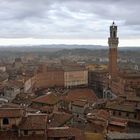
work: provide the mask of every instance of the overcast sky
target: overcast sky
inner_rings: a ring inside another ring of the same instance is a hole
[[[0,45],[29,44],[45,44],[54,43],[79,44],[94,44],[107,45],[107,39],[109,35],[109,27],[113,20],[115,21],[118,26],[118,34],[120,38],[120,46],[140,46],[140,0],[0,0]]]

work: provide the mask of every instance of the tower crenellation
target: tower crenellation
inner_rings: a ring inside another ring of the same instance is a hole
[[[115,23],[113,22],[111,26],[110,27],[110,36],[108,40],[108,43],[110,48],[113,48],[116,47],[114,48],[118,47],[118,43],[119,43],[117,35],[117,27]]]

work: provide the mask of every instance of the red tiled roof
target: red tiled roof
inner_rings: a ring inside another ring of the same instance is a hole
[[[97,97],[92,89],[84,88],[80,88],[82,89],[73,89],[69,91],[67,97],[66,95],[65,100],[72,101],[79,100],[77,99],[86,100],[89,102],[95,102],[97,99]]]
[[[20,108],[0,108],[0,118],[9,117],[13,118],[22,117],[24,114],[24,110]]]
[[[102,109],[98,111],[98,116],[104,118],[104,119],[108,119],[109,115],[109,114],[106,110],[102,110]]]
[[[53,107],[49,106],[44,106],[40,108],[40,111],[45,112],[52,112],[53,111]]]
[[[107,121],[109,117],[109,113],[105,110],[102,109],[98,110],[97,109],[95,110],[91,113],[90,112],[87,116],[88,119],[92,120],[97,121],[101,120],[106,122]]]
[[[125,119],[118,118],[114,117],[112,117],[109,122],[109,124],[119,126],[123,126],[124,128],[127,124],[129,122]]]
[[[0,134],[0,140],[45,140],[46,138],[46,137],[41,135],[37,135],[25,136],[27,137],[23,136],[20,136],[20,137],[17,135],[15,135],[15,132],[10,131],[12,132],[8,131],[2,131]]]
[[[135,109],[136,109],[135,105],[131,104],[129,105],[124,103],[122,104],[117,104],[107,105],[106,108],[112,110],[116,110],[120,111],[129,112],[135,113]]]
[[[48,122],[48,127],[61,127],[62,126],[70,120],[72,119],[73,115],[67,113],[59,112],[55,112],[52,114],[51,115],[48,120],[50,120],[49,124]]]
[[[71,137],[75,137],[75,140],[84,140],[84,135],[83,131],[80,130],[76,128],[64,127],[55,127],[57,128],[53,127],[55,128],[49,128],[48,131],[48,137],[51,138],[58,138]]]
[[[59,102],[59,98],[55,95],[51,93],[50,94],[41,96],[34,99],[33,102],[41,103],[49,105],[54,105],[58,103]]]
[[[76,106],[83,107],[87,104],[87,101],[79,100],[75,100],[77,101],[73,101],[72,104],[72,105]]]
[[[27,116],[23,118],[23,119],[19,127],[21,128],[19,129],[30,130],[41,130],[46,129],[47,123],[47,115],[45,114],[31,114]]]

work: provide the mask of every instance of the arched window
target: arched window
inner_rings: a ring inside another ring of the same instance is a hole
[[[9,119],[7,118],[3,118],[3,125],[8,125],[9,123]]]

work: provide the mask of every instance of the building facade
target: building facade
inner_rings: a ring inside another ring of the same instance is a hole
[[[54,67],[49,67],[43,70],[43,72],[36,75],[36,87],[41,87],[45,88],[52,87],[71,87],[75,86],[88,85],[88,70],[84,68],[78,67],[68,67],[68,66],[66,67],[62,66],[58,67],[56,66],[52,66]]]
[[[39,73],[35,76],[37,78],[35,78],[36,80],[35,85],[37,88],[41,88],[56,87],[63,87],[64,85],[64,72],[62,68],[52,67],[45,67],[47,68],[43,68],[43,71]]]
[[[88,85],[88,71],[86,69],[80,68],[69,68],[71,69],[68,68],[64,70],[64,86],[66,87],[70,87],[84,85]]]

